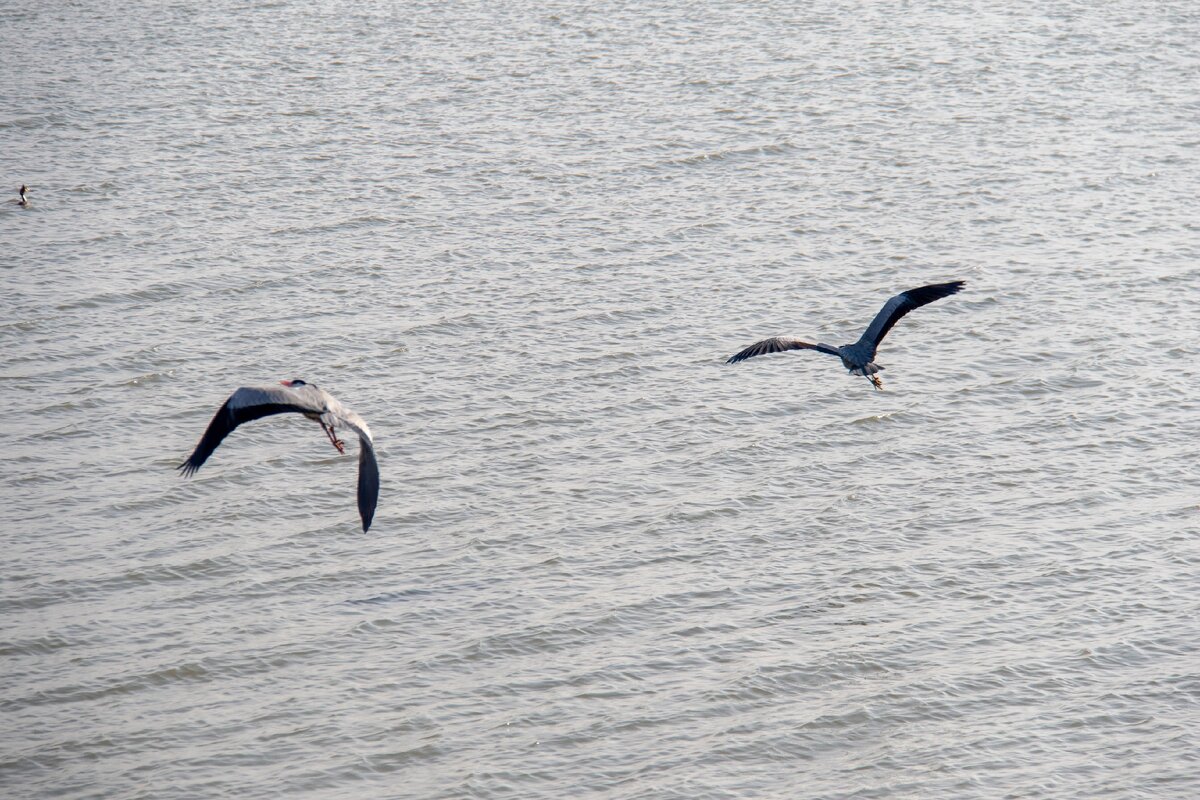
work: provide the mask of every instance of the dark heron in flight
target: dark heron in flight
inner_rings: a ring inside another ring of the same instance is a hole
[[[909,290],[890,298],[875,317],[857,342],[836,347],[825,344],[814,344],[796,339],[772,338],[758,342],[730,357],[726,363],[734,363],[755,356],[789,350],[811,349],[840,357],[844,366],[853,374],[866,376],[877,390],[882,390],[882,382],[876,373],[884,369],[873,362],[879,344],[894,325],[905,315],[915,309],[960,291],[965,284],[964,280],[930,285]]]
[[[368,530],[376,509],[380,485],[380,475],[369,428],[363,419],[327,392],[302,380],[280,381],[281,387],[243,387],[236,390],[216,413],[192,454],[179,468],[184,476],[190,476],[200,468],[228,434],[240,425],[266,416],[289,412],[301,413],[321,425],[332,445],[341,453],[345,453],[344,444],[336,435],[335,430],[339,425],[357,433],[360,442],[357,499],[364,532]]]

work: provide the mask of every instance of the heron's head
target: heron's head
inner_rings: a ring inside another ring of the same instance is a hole
[[[298,388],[308,385],[305,381],[301,379],[295,379],[291,380],[280,381],[281,385],[292,388]]]

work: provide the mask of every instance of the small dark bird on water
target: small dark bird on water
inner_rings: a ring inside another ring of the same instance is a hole
[[[357,499],[364,532],[369,529],[377,506],[380,484],[380,476],[370,431],[364,420],[327,392],[300,379],[279,382],[282,387],[243,387],[236,390],[216,413],[191,456],[179,468],[184,476],[190,476],[200,468],[228,434],[241,424],[274,414],[296,412],[319,423],[333,446],[341,453],[345,453],[344,444],[336,435],[335,428],[341,425],[357,433],[360,441]]]
[[[814,344],[796,339],[772,338],[758,342],[730,357],[726,363],[734,363],[755,356],[789,350],[811,349],[840,357],[844,366],[853,374],[867,377],[876,390],[882,390],[882,382],[876,373],[884,369],[873,362],[879,344],[896,322],[908,312],[937,300],[959,292],[965,284],[964,280],[930,285],[909,290],[890,298],[869,325],[857,342],[837,347],[825,344]]]
[[[22,184],[18,191],[20,198],[17,202],[17,204],[24,207],[29,205],[29,201],[26,196],[28,189],[26,185]]]

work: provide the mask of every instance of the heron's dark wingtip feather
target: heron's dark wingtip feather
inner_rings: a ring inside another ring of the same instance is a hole
[[[934,301],[957,293],[965,287],[965,281],[957,280],[945,283],[929,285],[906,291],[902,294],[909,302],[918,307]]]
[[[758,354],[758,352],[754,352],[758,346],[757,344],[736,353],[724,363],[729,364],[737,363]]]
[[[779,347],[779,341],[777,337],[757,342],[745,348],[729,358],[726,363],[736,363],[758,355],[779,351],[784,348]]]
[[[359,480],[358,481],[357,498],[364,533],[368,531],[373,519],[377,506],[380,487],[380,474],[372,443],[368,440],[360,436]]]
[[[728,358],[725,363],[730,364],[737,363],[758,354],[754,350],[762,343],[758,343],[742,350]]]

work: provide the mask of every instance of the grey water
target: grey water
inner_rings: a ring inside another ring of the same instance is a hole
[[[659,2],[655,3],[163,2],[0,3],[0,378],[4,399],[0,512],[0,794],[30,798],[1196,798],[1200,786],[1200,13],[1192,2]],[[300,377],[331,391],[371,423],[384,477],[375,525],[364,535],[354,507],[355,442],[339,457],[313,422],[288,414],[239,428],[190,481],[174,472],[233,388]],[[767,335],[849,343],[892,293],[957,278],[967,289],[906,316],[881,347],[883,393],[821,353],[795,352],[725,366],[725,357]]]

